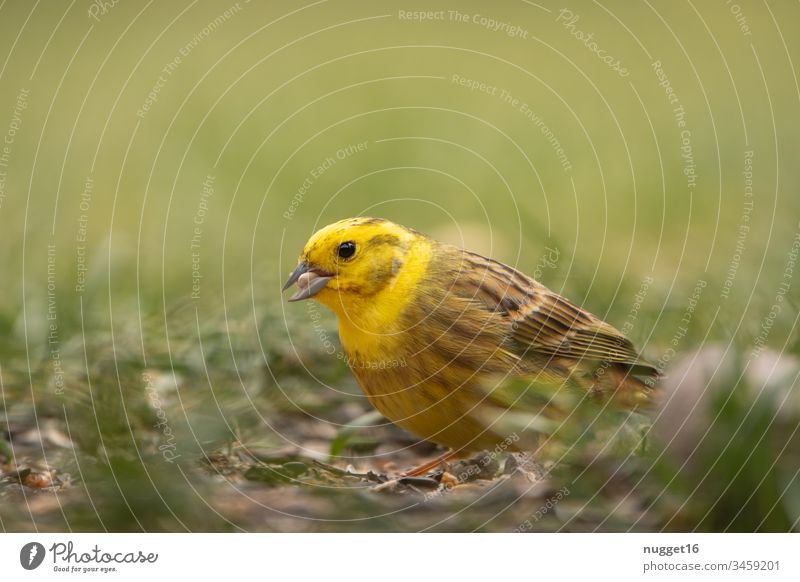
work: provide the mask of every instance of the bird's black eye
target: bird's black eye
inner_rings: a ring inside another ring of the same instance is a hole
[[[352,241],[347,241],[340,244],[337,248],[337,255],[341,258],[346,259],[350,258],[354,255],[356,250],[356,244]]]

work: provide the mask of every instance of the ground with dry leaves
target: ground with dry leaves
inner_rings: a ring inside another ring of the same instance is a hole
[[[425,477],[402,478],[403,471],[441,453],[434,445],[422,443],[380,418],[367,404],[343,363],[310,338],[284,342],[277,331],[258,347],[244,323],[224,337],[212,325],[200,330],[207,348],[205,361],[190,357],[196,336],[171,336],[173,369],[168,353],[149,352],[148,367],[118,355],[135,337],[117,337],[117,358],[103,336],[95,336],[85,348],[94,356],[87,371],[78,366],[65,369],[63,394],[54,394],[53,371],[44,358],[27,370],[22,357],[2,366],[3,412],[0,421],[0,526],[7,531],[239,531],[485,531],[786,530],[798,527],[798,468],[797,408],[784,390],[795,363],[786,361],[740,379],[736,392],[727,389],[738,376],[737,363],[713,348],[675,360],[680,386],[666,387],[677,394],[661,412],[652,431],[648,417],[640,417],[627,448],[601,447],[596,440],[575,438],[556,462],[493,451],[440,466]],[[81,361],[82,343],[74,342],[64,361]],[[278,329],[278,323],[265,315],[262,329]],[[769,392],[747,390],[760,382],[772,386]],[[285,324],[302,330],[300,320]]]

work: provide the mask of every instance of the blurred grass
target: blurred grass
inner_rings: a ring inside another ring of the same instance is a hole
[[[782,357],[799,354],[797,282],[786,276],[800,215],[798,170],[797,6],[739,2],[753,35],[743,35],[726,4],[616,2],[572,5],[577,24],[632,72],[626,79],[614,74],[556,19],[561,5],[460,3],[370,4],[351,2],[236,4],[239,8],[184,56],[145,115],[136,115],[168,63],[232,2],[119,3],[95,20],[79,5],[9,3],[1,9],[0,134],[10,128],[21,89],[30,90],[10,147],[0,208],[0,257],[6,273],[0,311],[1,428],[15,447],[3,466],[55,467],[69,485],[56,500],[47,492],[31,511],[9,506],[0,510],[3,529],[215,530],[220,529],[513,529],[540,506],[540,489],[500,514],[517,489],[495,491],[471,514],[457,513],[458,497],[437,498],[433,515],[412,507],[396,518],[368,519],[408,502],[347,489],[297,485],[287,505],[309,507],[295,519],[263,507],[285,507],[265,484],[232,482],[199,467],[208,454],[239,460],[237,450],[325,456],[340,429],[370,409],[336,352],[335,322],[330,314],[284,303],[278,287],[310,232],[326,223],[360,213],[380,215],[488,254],[532,274],[549,247],[559,250],[556,264],[541,269],[541,280],[621,328],[667,371],[706,344],[730,347],[731,377],[692,376],[697,394],[719,385],[706,425],[713,427],[687,465],[684,454],[596,455],[590,443],[553,474],[573,492],[537,528],[786,530],[798,527],[797,414],[775,420],[775,406],[757,398],[769,371],[739,383],[737,372],[757,367],[753,344],[768,322],[765,344]],[[431,452],[389,426],[356,432],[339,461],[369,464],[386,455],[402,463]],[[679,129],[651,64],[660,61],[686,113],[699,180],[696,190],[688,192]],[[530,105],[562,145],[573,169],[565,172],[545,135],[508,101],[452,82],[453,74],[487,83]],[[472,22],[402,20],[397,10],[456,10],[519,25],[529,38],[511,38]],[[170,464],[158,448],[166,442],[144,374],[149,374],[181,457]],[[753,208],[740,254],[746,151],[753,151]],[[302,184],[329,156],[337,161],[313,181],[289,219],[285,215]],[[58,436],[35,438],[28,433],[48,419],[76,448],[55,445]],[[85,289],[76,291],[80,249],[88,268]],[[361,142],[365,150],[338,160],[336,151]],[[737,265],[729,297],[722,293],[734,261]],[[199,298],[193,298],[193,270],[199,263]],[[796,400],[791,373],[780,382]],[[48,281],[48,245],[54,249],[54,269]],[[88,178],[92,184],[88,205],[80,206]],[[699,280],[707,284],[688,313]],[[335,521],[351,516],[365,518],[348,525]],[[214,195],[202,196],[210,175]],[[55,347],[63,370],[53,369]]]

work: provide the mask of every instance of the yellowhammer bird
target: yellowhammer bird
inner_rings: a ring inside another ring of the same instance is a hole
[[[640,359],[630,341],[618,330],[510,266],[435,240],[414,230],[383,219],[362,217],[341,220],[316,232],[306,244],[298,265],[282,289],[298,284],[290,302],[312,298],[329,307],[337,316],[340,340],[353,373],[372,404],[390,421],[425,439],[446,446],[456,453],[496,449],[502,442],[509,451],[535,450],[548,421],[565,417],[556,397],[562,391],[596,396],[611,395],[629,409],[646,403],[650,397],[649,382],[659,376],[655,368]]]

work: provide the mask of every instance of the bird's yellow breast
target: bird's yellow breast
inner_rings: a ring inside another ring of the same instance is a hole
[[[396,358],[398,346],[407,330],[403,329],[403,324],[401,314],[416,297],[419,283],[427,271],[433,255],[432,242],[422,237],[417,237],[410,245],[396,276],[388,285],[373,295],[365,297],[349,297],[346,306],[340,299],[337,292],[333,289],[319,296],[319,300],[332,310],[337,316],[340,339],[349,358],[369,363]]]

